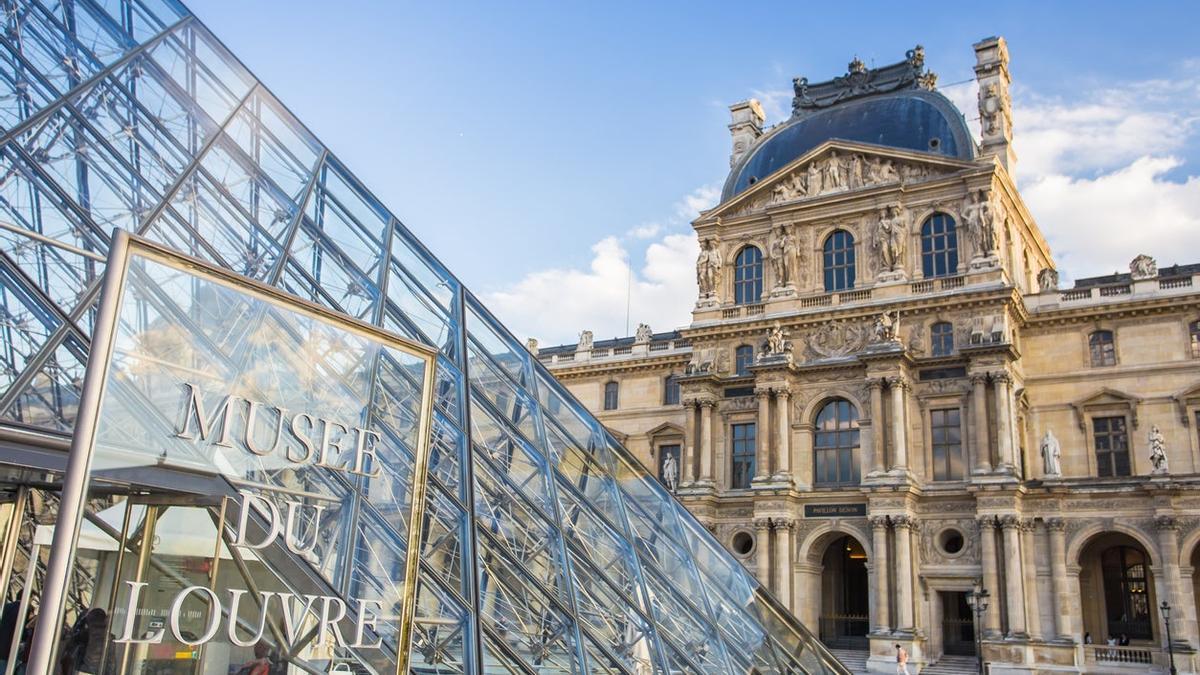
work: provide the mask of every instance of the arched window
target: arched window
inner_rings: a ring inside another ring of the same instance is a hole
[[[827,292],[832,292],[853,289],[855,281],[855,252],[853,235],[844,230],[836,230],[827,237],[823,246],[824,287]]]
[[[834,399],[825,404],[817,415],[814,443],[815,483],[823,485],[856,484],[860,482],[858,412],[855,406],[845,399]]]
[[[680,401],[680,390],[679,379],[677,375],[673,374],[664,379],[664,392],[663,401],[664,405],[677,405]]]
[[[618,408],[619,394],[619,383],[612,381],[605,384],[604,391],[604,395],[603,410],[615,410]]]
[[[1095,367],[1106,366],[1112,366],[1116,364],[1114,333],[1108,330],[1093,331],[1089,337],[1089,345],[1091,365]]]
[[[748,345],[737,346],[735,353],[735,374],[739,376],[745,376],[750,374],[749,368],[754,362],[754,350],[752,346]]]
[[[757,303],[761,301],[763,277],[762,252],[755,246],[747,246],[740,250],[735,259],[734,268],[734,302],[738,305]]]
[[[1200,358],[1200,320],[1198,320],[1189,324],[1190,346],[1190,353],[1193,358]]]
[[[1148,565],[1145,554],[1139,549],[1132,546],[1117,545],[1104,550],[1101,556],[1101,567],[1104,590],[1104,602],[1108,634],[1117,636],[1124,635],[1132,639],[1152,639],[1150,595]]]
[[[931,348],[933,356],[944,356],[952,354],[954,347],[954,343],[953,334],[954,330],[953,325],[949,322],[937,322],[932,325],[931,330]]]
[[[923,275],[927,278],[950,276],[957,274],[958,255],[956,225],[954,219],[947,214],[935,213],[925,220],[921,230],[922,264]]]

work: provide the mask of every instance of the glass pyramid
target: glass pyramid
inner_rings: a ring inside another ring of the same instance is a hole
[[[170,0],[0,0],[4,22],[0,45],[0,423],[70,434],[73,427],[105,257],[114,228],[122,228],[439,349],[433,441],[412,656],[414,672],[592,673],[599,672],[823,673],[845,671],[591,415],[584,409],[332,154],[184,7]]]

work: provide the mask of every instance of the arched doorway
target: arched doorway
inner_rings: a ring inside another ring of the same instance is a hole
[[[821,640],[829,647],[847,649],[868,649],[867,634],[869,630],[869,591],[866,553],[863,547],[853,536],[841,536],[829,544],[822,558],[820,634]]]
[[[1157,630],[1156,594],[1154,586],[1151,557],[1144,546],[1132,537],[1122,533],[1103,533],[1092,539],[1080,553],[1080,594],[1085,635],[1096,645],[1105,645],[1111,639],[1120,644],[1151,646],[1155,643]]]

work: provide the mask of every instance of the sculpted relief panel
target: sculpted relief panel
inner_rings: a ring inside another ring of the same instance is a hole
[[[902,162],[863,153],[840,154],[835,150],[825,156],[814,159],[781,178],[770,191],[758,196],[737,213],[746,213],[760,210],[769,206],[839,192],[896,183],[911,183],[946,174],[948,170],[924,164]]]

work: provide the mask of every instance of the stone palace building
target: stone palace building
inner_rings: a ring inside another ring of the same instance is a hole
[[[856,58],[846,74],[821,83],[796,78],[792,117],[769,129],[754,99],[731,106],[732,167],[719,204],[693,221],[702,248],[697,264],[698,298],[689,327],[661,334],[641,325],[635,337],[596,342],[586,330],[577,345],[533,349],[544,364],[660,477],[744,564],[851,666],[894,673],[895,643],[910,650],[915,671],[974,661],[978,620],[984,658],[994,672],[1166,672],[1172,655],[1179,672],[1197,672],[1200,531],[1200,265],[1160,267],[1145,254],[1134,257],[1128,273],[1082,279],[1061,288],[1051,250],[1015,186],[1008,52],[1002,37],[975,44],[979,110],[960,111],[937,90],[919,46],[896,64],[870,70]],[[981,139],[973,138],[962,113],[980,117]],[[990,600],[976,612],[973,594],[984,591]]]

